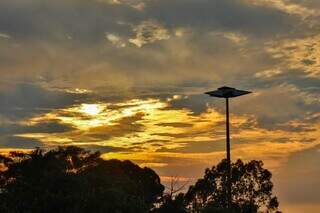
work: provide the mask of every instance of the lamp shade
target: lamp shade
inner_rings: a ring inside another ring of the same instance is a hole
[[[221,87],[214,91],[207,92],[204,94],[207,94],[213,97],[224,98],[231,98],[240,96],[245,95],[251,93],[250,91],[240,90],[231,87],[223,86],[225,87]]]

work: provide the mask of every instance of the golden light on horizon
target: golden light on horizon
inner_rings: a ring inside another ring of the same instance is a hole
[[[81,103],[62,109],[54,110],[46,114],[33,118],[25,123],[36,125],[48,120],[57,121],[62,125],[71,125],[75,130],[58,133],[41,133],[17,134],[15,136],[39,140],[47,146],[66,145],[104,148],[108,151],[102,151],[102,158],[109,159],[131,160],[142,166],[149,166],[155,169],[164,170],[170,167],[183,168],[185,164],[204,165],[208,166],[224,157],[224,145],[225,141],[224,118],[223,113],[213,107],[208,106],[206,110],[199,114],[195,114],[189,109],[185,108],[177,109],[170,106],[170,100],[153,99],[133,99],[121,102],[108,103],[104,102],[88,103]],[[314,146],[316,142],[301,144],[300,141],[314,136],[315,132],[306,132],[302,135],[298,132],[291,132],[291,139],[285,142],[276,142],[285,139],[286,130],[268,130],[259,126],[254,115],[240,115],[232,114],[231,126],[233,130],[232,141],[232,151],[235,157],[247,160],[252,158],[263,159],[270,169],[280,168],[289,154],[300,150],[304,150]],[[298,122],[295,126],[299,126]]]

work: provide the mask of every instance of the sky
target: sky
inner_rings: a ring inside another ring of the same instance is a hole
[[[54,0],[0,0],[0,152],[4,153],[10,150],[29,150],[36,147],[48,149],[61,145],[75,145],[102,153],[103,158],[129,159],[140,165],[153,168],[161,177],[164,183],[172,177],[191,183],[202,176],[205,168],[210,167],[225,157],[225,145],[224,100],[209,97],[203,93],[225,85],[252,91],[252,94],[231,100],[232,159],[263,160],[265,167],[272,171],[275,192],[280,202],[280,210],[291,213],[320,211],[320,52],[320,0]]]

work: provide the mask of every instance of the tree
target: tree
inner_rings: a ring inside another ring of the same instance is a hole
[[[266,169],[264,169],[262,161],[256,161],[254,160],[244,164],[240,159],[231,165],[232,173],[231,181],[232,183],[232,208],[227,209],[226,192],[226,182],[227,162],[224,158],[218,165],[213,167],[210,169],[206,169],[204,177],[198,180],[195,185],[191,186],[185,196],[185,199],[188,207],[191,212],[237,212],[244,213],[267,212],[267,213],[276,211],[278,207],[278,202],[276,197],[272,195],[272,191],[273,185],[271,181],[272,174]]]
[[[155,213],[187,213],[186,205],[185,204],[184,195],[182,192],[186,186],[189,182],[182,182],[179,177],[172,177],[170,183],[170,185],[166,187],[166,191],[159,201],[158,201],[160,206],[157,208],[155,208],[150,212]]]
[[[53,213],[75,212],[82,213],[90,212],[101,213],[143,213],[147,212],[160,213],[184,213],[188,212],[215,213],[235,213],[276,212],[278,205],[277,198],[272,195],[272,189],[271,174],[268,170],[264,169],[262,161],[252,161],[245,164],[240,160],[232,164],[232,208],[227,208],[226,197],[226,181],[227,161],[223,160],[218,165],[206,170],[204,177],[198,180],[185,194],[180,192],[185,185],[177,187],[178,180],[173,179],[168,193],[163,194],[164,188],[158,175],[152,170],[148,168],[141,168],[129,161],[107,160],[100,159],[100,153],[87,151],[77,147],[60,147],[47,152],[37,149],[29,153],[12,152],[7,156],[0,156],[0,164],[2,164],[0,172],[0,212],[9,213],[38,213],[42,212]]]
[[[166,194],[164,195],[161,200],[161,205],[160,207],[153,210],[152,213],[187,213],[186,204],[185,206],[184,194],[182,193],[180,193],[173,197],[168,194]]]
[[[0,172],[0,212],[15,213],[22,212],[26,213],[51,212],[59,213],[68,212],[85,212],[136,213],[149,211],[156,199],[162,195],[164,188],[161,184],[159,176],[152,170],[147,168],[141,168],[129,161],[108,160],[108,161],[101,159],[98,152],[93,153],[77,147],[61,147],[47,152],[37,149],[30,153],[11,152],[9,156],[0,156],[0,161],[6,169]]]

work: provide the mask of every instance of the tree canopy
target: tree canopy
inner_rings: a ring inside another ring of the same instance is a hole
[[[61,147],[47,152],[37,149],[30,153],[11,152],[9,156],[0,156],[1,163],[7,168],[0,173],[0,212],[20,213],[55,212],[53,213],[66,212],[93,212],[97,213],[101,212],[120,213],[124,212],[133,213],[146,212],[153,207],[153,204],[162,193],[165,188],[161,185],[159,176],[152,170],[148,168],[141,168],[129,161],[109,160],[102,160],[98,152],[93,153],[77,147]]]
[[[142,168],[129,161],[109,160],[102,159],[99,152],[92,152],[76,147],[60,147],[46,152],[40,149],[27,153],[13,152],[6,156],[0,155],[0,162],[2,166],[0,172],[0,212],[9,213],[60,213],[71,212],[84,213],[88,212],[103,213],[144,213],[149,212],[158,213],[240,213],[277,212],[278,206],[277,198],[272,194],[273,185],[271,181],[272,174],[263,167],[262,161],[252,161],[245,163],[239,160],[231,164],[232,174],[232,208],[227,208],[226,197],[226,187],[225,180],[227,168],[227,161],[223,160],[216,166],[205,170],[204,177],[199,179],[184,193],[171,187],[171,193],[164,193],[164,187],[160,182],[159,176],[152,170],[148,168]]]
[[[218,165],[206,170],[203,178],[199,179],[194,185],[190,187],[188,191],[185,195],[186,208],[194,212],[231,212],[244,213],[267,212],[273,212],[277,211],[278,205],[277,197],[272,194],[273,185],[271,181],[272,174],[268,170],[263,168],[263,162],[254,160],[247,163],[245,163],[239,160],[231,164],[232,174],[231,178],[232,186],[232,208],[227,209],[226,190],[226,181],[227,161],[223,160]]]

